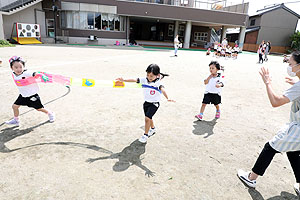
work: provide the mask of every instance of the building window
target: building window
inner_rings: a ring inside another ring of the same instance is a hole
[[[46,19],[47,29],[47,36],[50,37],[54,37],[54,19]]]
[[[168,36],[172,37],[173,35],[174,37],[174,25],[173,24],[169,24],[168,27]]]
[[[62,11],[61,14],[61,28],[82,29],[100,30],[113,31],[125,31],[125,17],[119,16],[119,15],[104,13],[84,12],[72,11]]]
[[[94,26],[95,17],[95,13],[88,13],[87,15],[88,29],[94,29],[95,25]]]
[[[111,14],[108,14],[108,18],[109,26],[108,26],[110,31],[113,31],[115,26],[114,22],[115,24],[115,15]]]
[[[102,28],[101,23],[101,13],[95,13],[95,29],[100,30],[101,30],[101,26]]]
[[[194,35],[194,41],[201,41],[206,42],[207,40],[208,33],[206,32],[195,32]]]
[[[250,26],[254,26],[255,24],[256,19],[252,19],[250,22]]]
[[[184,32],[185,28],[184,25],[179,25],[178,35],[182,37],[184,36]]]

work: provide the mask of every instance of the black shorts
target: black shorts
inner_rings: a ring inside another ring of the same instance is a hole
[[[217,105],[221,103],[221,96],[217,94],[209,93],[205,94],[204,93],[204,97],[202,103],[205,104],[212,104]]]
[[[150,103],[148,102],[144,102],[143,106],[144,110],[145,116],[151,119],[152,119],[152,118],[158,109],[160,105],[159,102]]]
[[[44,108],[44,107],[41,102],[40,98],[38,94],[33,95],[29,97],[22,97],[21,94],[20,94],[17,99],[14,103],[14,104],[22,106],[26,106],[31,107],[37,109]]]

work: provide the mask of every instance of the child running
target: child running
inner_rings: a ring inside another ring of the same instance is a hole
[[[142,143],[146,143],[148,138],[153,135],[155,134],[156,130],[152,118],[160,106],[161,92],[169,102],[175,102],[174,100],[170,100],[168,97],[163,85],[161,84],[161,80],[165,76],[169,76],[168,74],[164,74],[160,72],[160,69],[158,65],[154,64],[150,64],[147,68],[146,70],[147,74],[146,78],[128,79],[119,78],[116,80],[123,82],[132,82],[141,83],[143,86],[144,95],[144,99],[145,101],[143,105],[145,117],[145,131],[144,135],[138,140]]]
[[[216,61],[212,61],[209,65],[211,75],[206,79],[205,78],[204,83],[206,86],[204,97],[202,103],[201,109],[199,114],[195,116],[197,119],[201,120],[203,119],[203,115],[206,105],[211,103],[215,105],[216,109],[216,113],[215,117],[216,119],[220,118],[220,109],[219,105],[221,102],[221,87],[224,87],[223,79],[220,72],[219,74],[218,72],[221,68],[220,64]]]
[[[54,113],[44,108],[44,107],[41,102],[40,98],[38,94],[39,88],[37,83],[33,83],[25,86],[17,86],[19,90],[20,94],[17,99],[14,103],[12,107],[14,113],[14,117],[12,120],[4,122],[6,123],[6,124],[19,126],[20,122],[19,117],[19,107],[22,106],[26,106],[34,108],[38,111],[40,111],[48,115],[50,123],[55,121],[55,117]],[[25,68],[25,64],[24,60],[20,57],[16,56],[13,56],[13,57],[9,59],[10,66],[13,72],[12,74],[14,81],[25,79],[28,77],[33,77],[37,75],[39,73],[35,72],[29,71]],[[43,77],[46,78],[48,77]]]

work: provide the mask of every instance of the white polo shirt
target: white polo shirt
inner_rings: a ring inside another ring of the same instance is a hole
[[[146,86],[143,88],[144,98],[145,101],[151,103],[156,102],[160,102],[161,98],[161,91],[157,91],[163,86],[161,83],[160,79],[156,79],[156,80],[152,82],[148,82],[148,79],[146,78],[138,78],[137,81],[137,83],[140,83]],[[149,86],[149,88],[146,87]],[[153,87],[155,88],[150,88]]]
[[[35,83],[25,86],[17,86],[22,97],[29,97],[38,93],[39,89],[39,87],[37,83]],[[24,79],[28,77],[33,77],[34,73],[33,71],[24,70],[22,74],[18,75],[17,76],[14,72],[13,75],[14,80],[20,80]]]

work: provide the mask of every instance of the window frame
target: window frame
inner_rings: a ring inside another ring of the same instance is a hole
[[[201,42],[207,42],[208,34],[208,32],[194,32],[194,41]],[[201,39],[201,38],[205,38],[206,39]]]
[[[63,10],[65,11],[61,11],[64,19],[61,18],[60,21],[64,20],[64,23],[61,23],[61,28],[67,29],[86,30],[102,31],[121,32],[125,32],[126,30],[125,25],[126,21],[124,20],[127,19],[123,16],[110,13],[91,12],[87,12],[87,25],[88,23],[88,15],[92,13],[93,15],[93,28],[91,29],[90,30],[89,25],[86,27],[74,28],[74,16],[75,12],[80,16],[80,12],[82,11],[67,11]],[[114,29],[115,30],[105,30],[102,28],[103,24],[103,14],[106,14],[107,16],[107,21],[108,27],[110,23],[113,22],[112,26]],[[96,28],[96,18],[97,14],[100,14],[101,16],[101,20],[100,18],[101,25],[100,23],[101,28],[100,29]],[[72,22],[68,22],[72,24],[71,27],[67,27],[68,23],[67,13],[69,12],[72,13]],[[118,16],[119,18],[119,30],[116,30],[115,27],[116,27],[116,23],[115,16]],[[108,16],[109,14],[114,16],[114,19],[111,21],[110,22]]]

